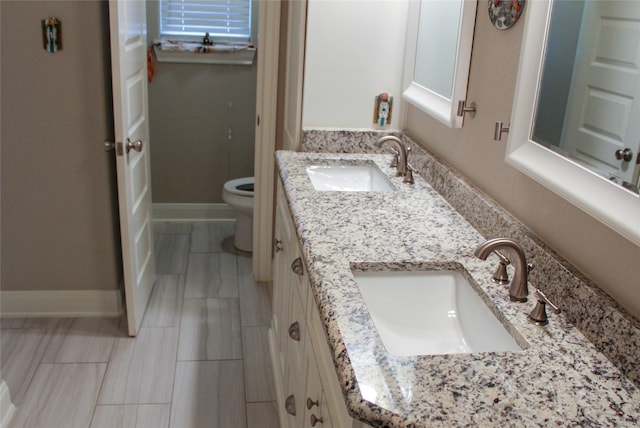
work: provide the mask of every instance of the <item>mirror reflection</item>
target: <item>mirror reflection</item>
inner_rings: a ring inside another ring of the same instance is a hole
[[[462,0],[452,1],[431,1],[421,2],[420,9],[418,35],[415,61],[414,78],[415,82],[427,88],[448,99],[452,99],[453,85],[453,78],[455,74],[456,58]]]
[[[560,0],[553,3],[535,117],[531,140],[561,154],[576,163],[634,192],[638,192],[640,169],[640,59],[640,1],[592,1]]]

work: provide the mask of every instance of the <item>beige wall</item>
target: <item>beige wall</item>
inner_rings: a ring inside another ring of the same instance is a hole
[[[152,197],[154,203],[222,203],[221,194],[224,183],[230,179],[253,175],[256,90],[256,63],[252,66],[197,64],[157,63],[155,76],[149,87],[150,135],[152,143],[151,157]]]
[[[3,290],[42,290],[117,289],[121,274],[118,225],[115,213],[114,154],[102,151],[102,140],[113,136],[108,49],[108,15],[106,2],[84,1],[3,1],[1,5],[1,141],[1,219],[2,271],[1,286]],[[63,23],[63,50],[54,55],[43,50],[40,21],[49,16],[57,16]]]
[[[500,142],[492,141],[494,121],[509,121],[513,99],[524,20],[508,31],[498,31],[492,27],[484,9],[479,9],[476,25],[467,101],[476,101],[478,112],[475,118],[466,117],[463,129],[449,129],[413,107],[408,109],[406,130],[468,177],[520,220],[560,254],[593,280],[610,295],[640,319],[640,248],[603,225],[505,163],[506,137]]]

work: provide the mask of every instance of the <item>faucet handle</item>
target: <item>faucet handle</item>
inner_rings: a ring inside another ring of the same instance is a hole
[[[548,299],[545,294],[538,289],[535,289],[534,296],[538,301],[536,305],[532,311],[528,316],[529,321],[537,325],[548,325],[548,318],[546,312],[546,305],[548,304],[551,309],[554,313],[558,314],[562,311]]]
[[[398,164],[399,156],[399,152],[394,148],[389,148],[393,155],[393,158],[389,166],[392,168],[397,168]]]
[[[414,184],[414,180],[413,173],[418,171],[409,164],[407,164],[407,171],[403,180],[403,183],[412,184]]]
[[[494,253],[499,257],[500,261],[497,269],[492,278],[493,282],[500,285],[504,285],[509,283],[509,276],[507,271],[507,267],[510,263],[510,260],[500,252],[498,250],[494,250]]]

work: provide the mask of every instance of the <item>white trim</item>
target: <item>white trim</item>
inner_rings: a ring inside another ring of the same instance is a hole
[[[120,290],[31,290],[29,291],[0,291],[0,311],[3,316],[12,317],[114,317],[123,315],[122,295]]]
[[[547,25],[552,4],[548,1],[537,1],[528,3],[527,18],[522,47],[508,142],[506,152],[506,162],[559,195],[637,245],[640,245],[640,221],[638,215],[640,211],[640,196],[613,184],[605,178],[536,143],[531,140],[533,121],[537,104],[538,86],[541,74],[547,35]]]
[[[409,19],[407,25],[407,31],[403,85],[404,90],[402,95],[403,99],[447,126],[453,128],[462,128],[464,116],[457,116],[457,105],[459,100],[466,100],[475,25],[477,4],[476,0],[463,0],[461,6],[456,61],[451,98],[443,96],[430,89],[425,87],[414,81],[414,70],[419,28],[420,6],[422,2],[412,1],[409,5]]]
[[[231,220],[235,219],[235,210],[225,203],[152,203],[152,215],[154,221],[160,220],[169,221],[177,220],[184,221],[213,220]]]
[[[259,36],[261,53],[257,59],[257,77],[256,114],[259,119],[256,124],[255,147],[255,172],[253,244],[253,274],[256,281],[270,281],[272,277],[272,258],[275,182],[275,163],[274,159],[277,115],[279,48],[280,30],[280,16],[281,0],[262,2],[259,9]]]
[[[10,392],[7,384],[4,380],[0,378],[0,428],[4,428],[8,427],[12,417],[15,410],[15,407],[11,401]]]

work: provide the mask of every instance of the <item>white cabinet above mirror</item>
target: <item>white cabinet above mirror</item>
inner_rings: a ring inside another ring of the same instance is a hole
[[[410,103],[449,127],[462,128],[463,116],[457,116],[458,102],[465,99],[466,95],[476,14],[476,0],[422,0],[410,2],[407,29],[407,38],[403,84],[403,98]]]
[[[567,42],[567,31],[561,31],[563,41],[552,41],[553,33],[549,31],[554,1],[529,1],[523,42],[506,156],[507,162],[572,203],[636,244],[640,245],[640,195],[614,183],[610,178],[628,172],[632,180],[637,180],[635,157],[617,170],[605,171],[605,161],[598,161],[599,168],[594,168],[594,152],[578,147],[598,135],[606,140],[609,151],[603,159],[611,164],[616,156],[616,135],[625,133],[612,131],[627,123],[633,125],[638,123],[637,116],[640,100],[638,96],[620,96],[619,89],[608,95],[609,89],[601,84],[577,84],[582,72],[574,70],[583,60],[584,54],[593,60],[586,62],[597,67],[599,73],[608,68],[618,71],[625,65],[635,73],[635,78],[629,79],[640,89],[638,71],[640,67],[640,19],[633,20],[627,11],[621,20],[611,18],[615,6],[635,7],[640,17],[640,2],[592,1],[588,6],[606,5],[608,19],[596,19],[589,28],[583,26],[581,39],[588,39],[587,34],[600,34],[605,38],[594,44],[603,52],[585,54],[584,49],[576,55],[574,69],[566,72],[574,78],[559,88],[566,91],[560,96],[558,88],[550,94],[541,92],[541,88],[550,81],[542,75],[546,64],[557,57],[547,46],[557,47],[560,42]],[[636,50],[625,50],[623,65],[611,59],[620,49],[603,48],[617,33],[635,37]],[[563,116],[557,129],[549,125],[549,117],[556,119]],[[547,143],[553,133],[558,134],[558,146]],[[565,64],[574,60],[564,54],[558,61]],[[572,121],[576,133],[567,129],[567,121]],[[574,6],[578,3],[562,1],[557,4]],[[561,73],[557,69],[552,75],[556,80]],[[636,135],[630,140],[637,144],[640,138]],[[633,85],[625,85],[625,91],[633,90]],[[561,98],[549,103],[549,96]],[[580,107],[572,100],[583,100]],[[620,77],[608,79],[616,83]],[[568,107],[556,111],[559,105]],[[624,97],[625,103],[616,102]]]

